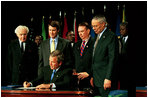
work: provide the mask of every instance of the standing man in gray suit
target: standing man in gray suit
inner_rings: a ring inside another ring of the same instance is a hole
[[[117,59],[118,53],[118,40],[114,33],[108,30],[107,25],[106,19],[105,16],[101,15],[97,15],[92,19],[91,23],[94,30],[97,35],[96,41],[95,41],[94,45],[92,61],[92,64],[93,78],[91,78],[91,85],[94,86],[95,91],[97,95],[102,96],[108,96],[110,90],[113,83],[112,84],[114,65],[115,67]]]
[[[60,30],[60,25],[58,21],[52,21],[48,26],[48,27],[50,38],[42,42],[40,46],[39,57],[38,75],[40,74],[41,70],[42,67],[50,65],[49,64],[49,59],[48,61],[51,52],[55,50],[60,50],[62,53],[63,51],[63,53],[65,57],[65,59],[63,63],[64,63],[64,67],[71,67],[72,69],[72,61],[71,56],[72,58],[71,54],[72,56],[71,52],[72,54],[71,50],[72,52],[71,46],[69,41],[58,36],[59,28]]]

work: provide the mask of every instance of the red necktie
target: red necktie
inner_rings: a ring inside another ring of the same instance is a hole
[[[80,49],[81,50],[80,55],[81,56],[82,56],[85,45],[85,41],[84,40]]]

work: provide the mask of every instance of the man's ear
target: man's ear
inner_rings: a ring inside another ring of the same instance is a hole
[[[90,29],[87,29],[89,33],[90,33]]]
[[[19,36],[16,32],[16,36],[19,37]]]
[[[60,61],[59,66],[63,65],[62,64],[62,61]]]
[[[57,30],[58,34],[60,30]]]

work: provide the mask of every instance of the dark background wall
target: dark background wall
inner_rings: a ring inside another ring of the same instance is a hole
[[[39,34],[41,34],[42,28],[42,17],[45,16],[45,20],[46,32],[47,30],[47,25],[49,20],[49,16],[52,16],[52,20],[57,20],[61,21],[61,32],[63,28],[63,22],[64,12],[66,12],[67,13],[66,18],[67,16],[68,28],[69,30],[73,30],[74,11],[78,11],[76,16],[77,20],[77,24],[81,22],[82,21],[86,21],[90,23],[92,16],[91,10],[94,9],[95,12],[94,15],[99,14],[104,14],[107,18],[107,20],[112,31],[115,32],[116,28],[116,23],[117,15],[118,11],[121,16],[121,20],[122,18],[122,13],[123,5],[125,5],[126,18],[129,23],[129,55],[129,70],[130,68],[129,77],[130,75],[132,81],[135,86],[146,86],[147,84],[147,2],[145,1],[91,1],[50,1],[46,2],[34,1],[35,2],[27,1],[6,1],[8,2],[1,1],[1,54],[1,71],[2,81],[5,77],[5,74],[3,74],[5,70],[5,61],[7,50],[8,45],[10,41],[16,38],[14,31],[17,26],[21,24],[26,25],[30,28],[34,35]],[[59,12],[60,11],[62,11],[62,15],[60,19]],[[117,5],[121,6],[120,7],[119,12],[117,9]],[[104,12],[104,5],[106,5],[106,12]],[[84,15],[82,15],[82,10],[84,7]],[[33,20],[31,23],[31,18],[33,18]]]

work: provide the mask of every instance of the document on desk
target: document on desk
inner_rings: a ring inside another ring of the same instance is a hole
[[[19,87],[15,89],[36,89],[36,87],[29,87],[25,88],[23,87]]]

